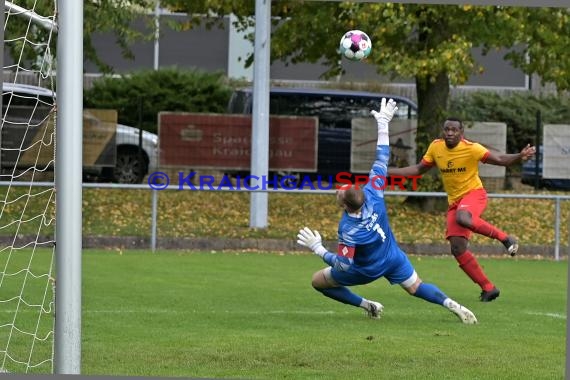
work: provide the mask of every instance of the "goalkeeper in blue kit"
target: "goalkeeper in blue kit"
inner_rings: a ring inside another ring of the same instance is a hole
[[[376,157],[369,175],[370,181],[362,188],[348,185],[339,189],[336,194],[337,202],[344,210],[338,228],[338,254],[331,253],[323,246],[320,234],[305,226],[297,236],[297,243],[310,249],[329,266],[313,274],[312,286],[324,295],[340,302],[362,308],[373,318],[380,318],[384,308],[381,303],[365,299],[351,291],[347,286],[363,285],[384,277],[392,284],[398,284],[410,294],[432,303],[441,305],[458,316],[463,323],[470,324],[478,323],[475,315],[468,309],[450,298],[435,285],[422,282],[408,258],[398,245],[390,228],[384,200],[384,191],[387,174],[387,166],[390,154],[388,126],[397,108],[393,100],[382,99],[380,111],[370,111],[377,121],[378,135]]]

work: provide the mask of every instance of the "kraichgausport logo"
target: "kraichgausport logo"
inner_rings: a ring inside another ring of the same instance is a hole
[[[170,188],[181,190],[217,190],[221,191],[242,190],[254,191],[261,190],[336,190],[340,189],[345,190],[353,186],[361,188],[370,183],[375,190],[409,190],[416,191],[418,187],[418,181],[422,176],[387,176],[378,175],[371,177],[367,175],[354,175],[348,172],[340,172],[335,175],[323,176],[311,176],[307,174],[300,177],[284,175],[258,176],[254,175],[238,176],[232,176],[225,174],[219,179],[212,175],[200,175],[196,172],[185,173],[177,172],[177,183],[170,186],[171,180],[165,172],[154,172],[149,175],[147,182],[150,188],[154,190],[164,190]]]

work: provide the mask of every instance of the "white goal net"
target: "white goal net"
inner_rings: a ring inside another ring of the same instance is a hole
[[[54,48],[56,41],[56,0],[21,0],[4,3],[4,18],[2,114],[0,129],[0,372],[52,374],[54,366],[55,276],[54,272],[55,252],[55,189],[54,185],[55,123],[56,109],[53,89],[55,80],[52,75],[55,70]]]

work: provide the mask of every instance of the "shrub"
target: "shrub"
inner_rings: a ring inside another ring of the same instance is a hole
[[[558,97],[551,95],[538,97],[526,92],[522,93],[516,93],[506,96],[491,92],[482,91],[452,99],[450,103],[450,113],[457,115],[464,120],[470,120],[494,122],[504,122],[507,126],[507,153],[517,153],[527,144],[536,144],[537,138],[536,134],[537,118],[537,112],[540,111],[542,123],[565,124],[570,124],[570,99],[563,97]],[[538,139],[542,140],[542,130]]]
[[[94,83],[92,88],[85,91],[84,96],[84,107],[89,108],[102,108],[117,109],[119,123],[139,127],[145,130],[156,133],[157,127],[158,113],[164,111],[224,113],[232,90],[225,82],[225,77],[220,73],[212,73],[195,70],[185,70],[173,68],[156,70],[143,70],[119,77],[104,77]]]

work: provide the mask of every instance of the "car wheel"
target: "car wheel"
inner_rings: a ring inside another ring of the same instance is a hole
[[[116,164],[113,170],[113,174],[112,178],[113,182],[128,184],[140,184],[147,173],[147,164],[144,155],[140,153],[135,149],[120,149],[117,151]]]

